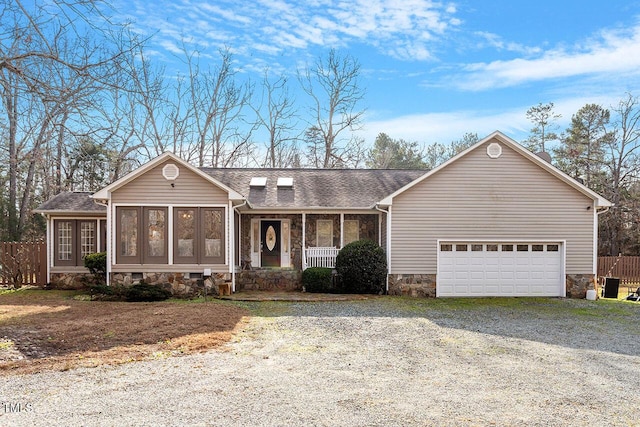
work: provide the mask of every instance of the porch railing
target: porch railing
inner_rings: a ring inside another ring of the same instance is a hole
[[[306,261],[307,267],[317,267],[334,268],[336,259],[339,249],[335,247],[309,247],[305,249]]]

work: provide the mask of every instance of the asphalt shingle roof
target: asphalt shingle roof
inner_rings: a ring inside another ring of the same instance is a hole
[[[333,208],[356,209],[370,209],[379,201],[427,172],[426,170],[318,169],[268,169],[202,168],[203,171],[218,181],[246,197],[253,208],[311,209]],[[89,192],[62,192],[43,204],[35,211],[45,213],[106,213],[106,207],[95,203]],[[253,177],[266,177],[266,185],[262,187],[249,186]],[[293,178],[293,187],[277,187],[278,178]],[[207,196],[203,194],[203,202]]]
[[[38,207],[37,212],[49,213],[54,212],[92,213],[102,213],[106,214],[106,207],[95,203],[90,197],[92,193],[90,192],[64,192],[55,196]]]
[[[205,173],[248,198],[249,202],[253,208],[361,208],[369,209],[376,203],[412,181],[425,174],[426,170],[338,169],[227,169],[201,168]],[[252,177],[267,177],[266,187],[250,187]],[[293,178],[293,187],[277,187],[277,178]]]

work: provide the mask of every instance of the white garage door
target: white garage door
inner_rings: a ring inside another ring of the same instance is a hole
[[[518,242],[514,243],[502,242],[479,243],[475,242],[439,242],[436,296],[565,296],[563,273],[563,251],[562,244],[557,242]]]

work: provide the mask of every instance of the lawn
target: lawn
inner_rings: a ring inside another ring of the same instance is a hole
[[[90,301],[87,295],[73,291],[48,291],[31,289],[0,293],[0,375],[15,373],[31,373],[46,370],[65,370],[77,367],[124,363],[132,361],[205,351],[227,342],[249,312],[242,308],[218,300],[170,301],[147,303]]]

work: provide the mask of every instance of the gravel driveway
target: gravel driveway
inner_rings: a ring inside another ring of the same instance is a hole
[[[496,303],[487,306],[451,309],[441,305],[413,303],[397,297],[366,301],[319,303],[269,303],[277,315],[252,318],[225,348],[203,354],[122,365],[4,378],[0,387],[0,425],[87,426],[159,426],[163,425],[300,426],[546,425],[638,425],[640,419],[640,310],[628,322],[589,314],[590,301],[549,300],[549,307],[527,308],[525,303],[515,306]]]

